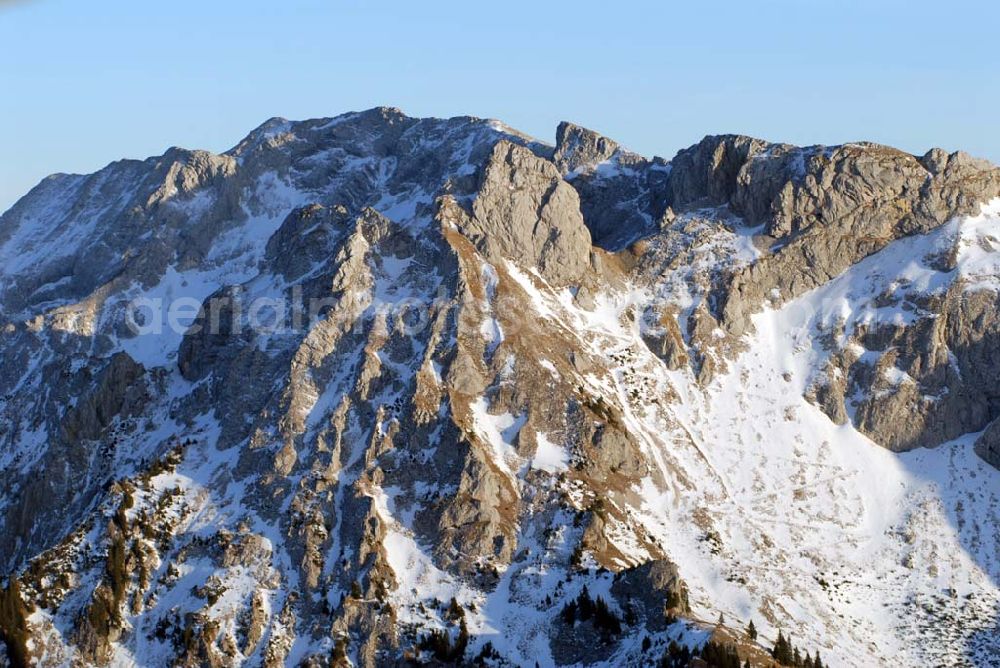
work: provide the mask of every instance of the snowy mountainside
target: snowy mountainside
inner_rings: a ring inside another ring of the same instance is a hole
[[[709,137],[669,161],[639,157],[598,134],[564,122],[552,147],[487,119],[411,119],[395,109],[382,108],[309,122],[268,121],[225,155],[171,149],[162,157],[116,163],[93,175],[48,178],[0,218],[0,469],[9,483],[0,494],[0,639],[13,665],[396,665],[404,662],[512,665],[654,665],[674,648],[737,640],[741,659],[765,666],[779,630],[829,665],[989,665],[1000,649],[1000,398],[994,384],[1000,368],[1000,170],[960,153],[916,157],[873,144],[799,148],[735,136]],[[752,618],[761,635],[755,644],[742,630]]]

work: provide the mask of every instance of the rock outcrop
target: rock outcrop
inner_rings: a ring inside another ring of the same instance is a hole
[[[727,328],[739,336],[749,328],[749,318],[767,299],[779,303],[816,288],[899,237],[927,232],[956,216],[976,214],[980,205],[1000,195],[1000,169],[962,153],[946,155],[939,148],[920,158],[883,146],[863,143],[832,147],[802,148],[772,144],[740,136],[707,137],[695,147],[681,152],[672,164],[669,203],[676,211],[699,206],[727,206],[750,227],[760,227],[771,248],[760,260],[734,274],[719,311]]]
[[[590,265],[591,244],[589,231],[585,225],[576,191],[562,179],[555,166],[524,148],[502,140],[496,146],[484,168],[482,181],[472,205],[472,214],[461,230],[487,258],[495,262],[510,259],[538,269],[549,282],[560,286],[578,282]]]
[[[665,212],[670,168],[661,158],[646,159],[621,147],[614,141],[595,132],[564,121],[557,129],[553,162],[578,193],[585,224],[589,229],[595,245],[608,250],[617,251],[653,231],[656,223]]]
[[[977,454],[995,467],[1000,468],[1000,424],[995,420],[983,433],[977,440],[975,446]]]

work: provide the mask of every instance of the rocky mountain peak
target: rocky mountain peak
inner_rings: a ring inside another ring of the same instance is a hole
[[[484,170],[477,194],[473,203],[471,220],[458,226],[487,258],[496,261],[508,258],[529,267],[537,267],[542,276],[555,285],[577,284],[590,266],[591,238],[580,209],[580,201],[576,190],[562,179],[558,170],[552,163],[537,156],[526,148],[501,140],[496,144]]]
[[[163,156],[45,180],[0,218],[0,546],[0,639],[11,660],[46,665],[393,665],[406,662],[506,665],[642,665],[684,645],[699,651],[736,640],[753,665],[767,665],[774,638],[789,631],[831,665],[974,664],[996,655],[1000,567],[997,375],[1000,371],[1000,170],[960,153],[915,156],[874,144],[798,147],[736,135],[709,136],[669,161],[641,157],[591,130],[560,123],[554,149],[496,121],[467,117],[422,120],[382,107],[320,120],[269,119],[224,155],[170,148]],[[751,618],[762,639],[745,636]]]
[[[591,167],[610,159],[619,149],[619,144],[591,130],[564,121],[558,125],[556,133],[556,145],[554,155],[554,161],[563,173],[573,172],[583,167]]]

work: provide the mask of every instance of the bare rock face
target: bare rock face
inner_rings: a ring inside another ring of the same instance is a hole
[[[671,172],[669,184],[669,202],[676,210],[695,206],[726,204],[735,196],[741,171],[749,162],[751,158],[765,150],[770,145],[766,142],[745,136],[727,135],[706,137],[698,144],[682,151],[671,161]]]
[[[562,122],[557,126],[556,137],[556,147],[553,158],[554,163],[562,172],[566,173],[605,162],[614,156],[620,148],[616,142],[595,132],[568,122]]]
[[[977,440],[975,446],[977,454],[996,468],[1000,469],[1000,428],[997,421],[994,421]]]
[[[666,625],[666,613],[683,613],[689,610],[688,593],[677,566],[668,560],[662,559],[647,562],[637,567],[623,571],[617,576],[611,590],[618,601],[624,606],[630,605],[638,609],[647,621],[646,626],[653,629]]]
[[[0,290],[6,310],[17,312],[48,300],[79,300],[110,280],[122,285],[157,271],[162,272],[174,257],[190,265],[200,263],[216,235],[246,217],[236,204],[236,160],[231,156],[173,148],[160,157],[141,161],[120,161],[91,176],[57,176],[46,180],[3,215],[4,223],[0,228],[0,240],[4,240],[4,263],[12,270],[5,275]],[[219,196],[194,211],[175,206],[177,200],[190,198],[201,188],[219,189]],[[212,222],[193,228],[187,225],[193,214]],[[50,209],[53,196],[73,203]],[[33,262],[32,272],[15,271],[22,262]],[[81,241],[75,237],[83,227],[94,231]],[[49,252],[40,254],[33,252],[47,245]]]
[[[327,208],[317,203],[292,211],[275,233],[268,241],[265,253],[266,260],[288,281],[296,281],[324,261],[335,248],[335,242],[348,232],[348,224],[352,218],[347,208],[341,204]]]
[[[666,208],[667,188],[670,167],[660,158],[646,159],[619,146],[616,142],[593,131],[564,121],[558,126],[553,161],[564,176],[579,194],[584,221],[590,232],[595,245],[608,250],[619,251],[634,241],[651,233]]]
[[[560,285],[577,282],[589,268],[591,247],[590,236],[579,208],[579,199],[575,190],[562,180],[558,171],[551,163],[534,155],[531,151],[507,142],[499,142],[485,167],[481,185],[472,206],[472,217],[463,231],[490,260],[499,260],[504,258],[520,260],[528,266],[537,266],[542,275],[553,284]]]
[[[873,144],[802,148],[783,145],[772,145],[742,136],[708,137],[695,147],[681,152],[673,164],[670,181],[671,205],[676,209],[705,205],[727,205],[751,227],[763,226],[763,232],[771,242],[770,251],[757,262],[735,273],[720,313],[728,329],[739,335],[749,326],[748,317],[767,299],[787,300],[825,283],[848,267],[899,238],[931,230],[955,216],[977,213],[979,204],[1000,196],[1000,169],[957,153],[945,158],[940,150],[920,159],[897,150]]]
[[[981,431],[1000,414],[1000,398],[991,380],[1000,370],[1000,322],[998,318],[999,301],[993,291],[968,291],[960,280],[941,296],[929,298],[900,290],[898,294],[884,296],[884,307],[898,306],[915,315],[911,323],[861,324],[848,333],[848,343],[832,357],[830,364],[808,395],[837,424],[847,423],[850,412],[856,427],[881,445],[895,451],[935,446],[968,433]]]
[[[482,558],[501,565],[509,563],[517,546],[516,527],[517,494],[503,474],[491,466],[481,445],[471,451],[454,497],[442,515],[439,526],[440,542],[438,549],[444,562],[456,561],[454,567],[463,571],[472,571],[475,564]]]
[[[115,478],[113,463],[121,447],[136,433],[142,413],[148,408],[153,388],[144,368],[124,352],[117,352],[107,360],[93,360],[94,368],[74,375],[55,365],[39,374],[50,382],[62,381],[66,395],[72,396],[75,405],[68,405],[63,415],[41,404],[27,418],[35,423],[42,432],[53,434],[47,445],[50,455],[63,462],[63,466],[47,470],[39,475],[25,477],[8,489],[2,518],[9,530],[0,533],[0,547],[5,567],[9,568],[28,555],[51,543],[54,537],[67,530],[65,514],[44,512],[50,504],[93,503],[95,495]],[[33,439],[25,444],[37,445]]]
[[[94,393],[81,398],[75,407],[67,411],[62,424],[64,438],[70,441],[97,439],[118,416],[128,417],[136,414],[142,409],[144,388],[141,380],[145,371],[141,364],[136,363],[127,353],[121,352],[112,356],[108,365],[97,380],[97,387]]]
[[[869,398],[859,407],[858,420],[861,429],[888,447],[898,449],[937,445],[966,433],[982,430],[1000,411],[1000,397],[989,380],[1000,372],[1000,357],[997,352],[1000,341],[1000,323],[996,296],[986,292],[965,293],[958,285],[948,293],[940,307],[939,315],[890,333],[881,328],[862,338],[863,344],[888,351],[870,375]],[[880,369],[889,365],[905,371],[911,380],[885,387],[887,374]]]
[[[689,362],[687,347],[676,318],[676,314],[668,312],[662,313],[652,311],[645,316],[649,322],[643,334],[643,339],[653,352],[664,361],[668,368],[675,370],[685,367]]]

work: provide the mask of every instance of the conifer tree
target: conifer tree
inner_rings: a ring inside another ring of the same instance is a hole
[[[578,618],[582,621],[587,621],[593,615],[594,609],[594,603],[589,593],[589,590],[585,584],[582,590],[576,600],[577,606],[577,612]]]
[[[448,612],[448,617],[453,620],[455,620],[461,617],[464,617],[464,611],[458,603],[456,598],[452,597],[449,605]]]
[[[660,668],[686,668],[690,662],[691,658],[691,652],[687,645],[680,645],[673,639],[669,645],[667,651],[661,659]]]
[[[473,663],[475,665],[484,665],[487,659],[498,659],[500,655],[499,654],[494,647],[491,641],[487,641],[484,645],[475,659]]]
[[[577,605],[575,600],[570,600],[563,608],[560,614],[564,622],[568,625],[572,625],[576,622],[577,616]]]
[[[457,641],[453,651],[453,656],[459,663],[463,659],[470,637],[464,614],[461,619],[459,633]]]
[[[598,597],[594,606],[594,623],[595,627],[606,633],[617,635],[621,633],[621,624],[618,618],[610,609],[607,603],[602,597]]]
[[[638,618],[633,605],[630,600],[626,605],[624,611],[624,621],[627,626],[634,626],[638,622]]]
[[[448,633],[443,630],[433,629],[430,633],[422,638],[419,644],[420,649],[428,651],[438,660],[443,662],[451,660],[453,650]]]
[[[740,663],[738,653],[734,645],[726,645],[710,641],[702,648],[701,654],[701,658],[709,668],[740,668]]]
[[[773,657],[780,665],[789,666],[795,665],[793,650],[789,640],[788,641],[779,629],[779,634],[772,652]]]
[[[756,641],[758,634],[752,619],[751,619],[748,624],[746,632],[748,637],[753,641]]]

